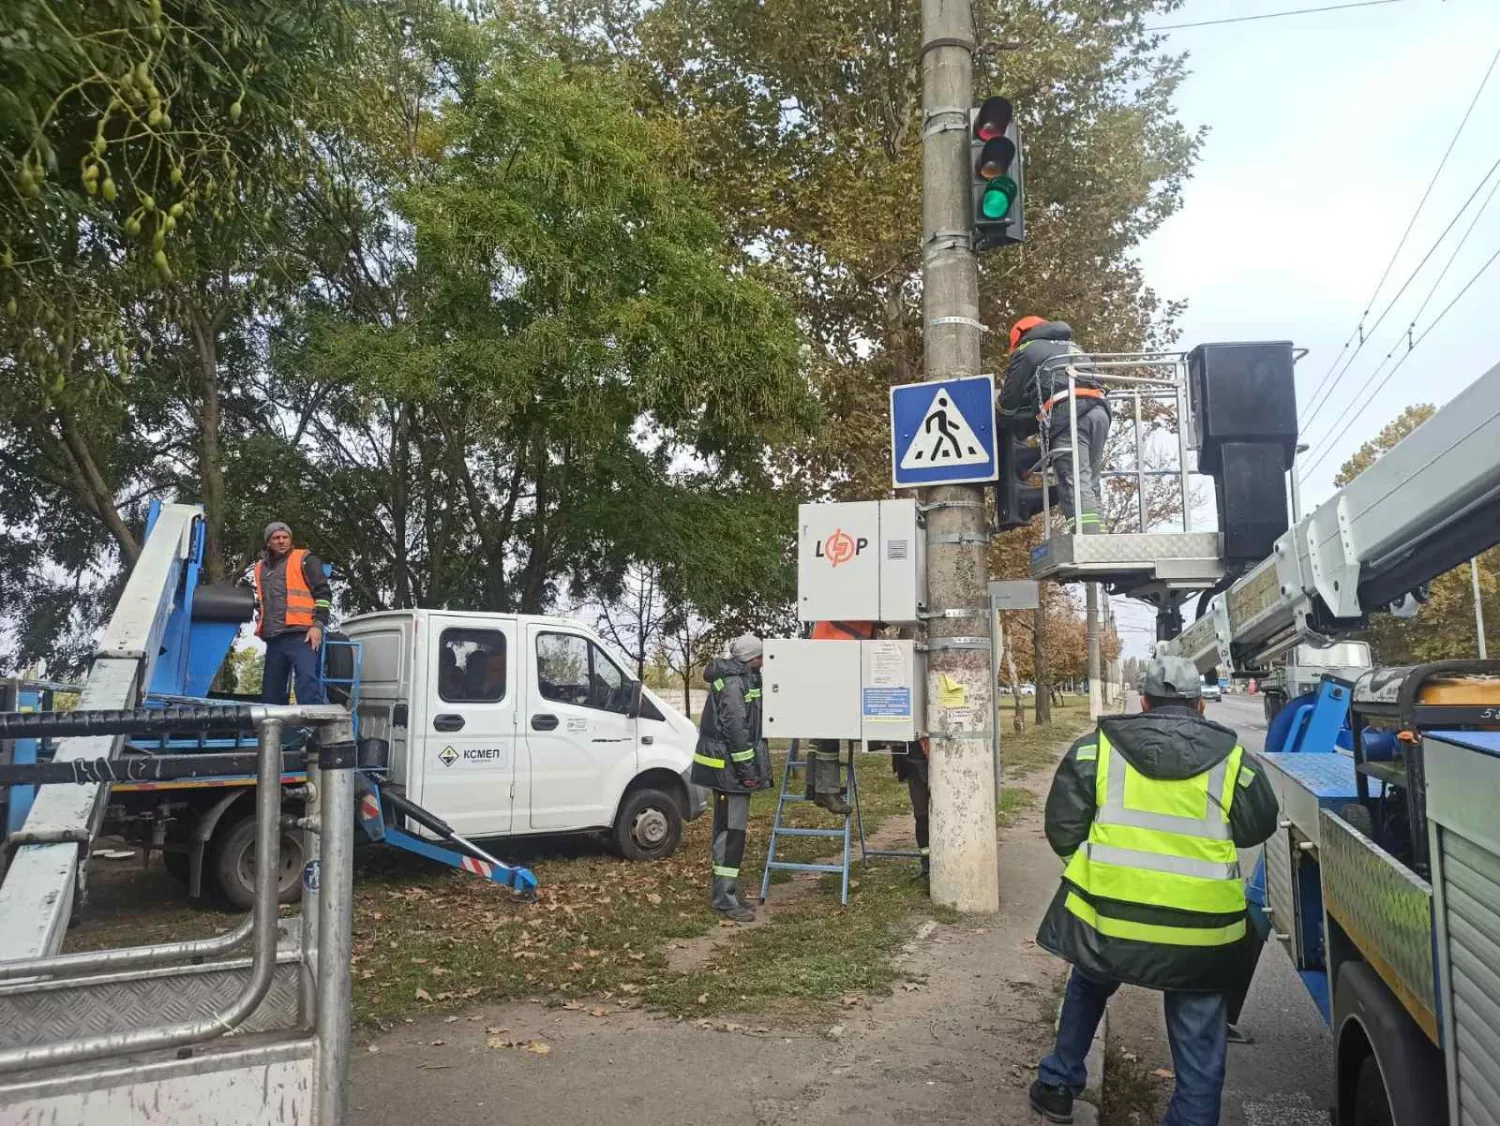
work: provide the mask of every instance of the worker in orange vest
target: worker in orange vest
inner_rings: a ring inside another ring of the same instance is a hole
[[[808,796],[818,805],[840,816],[847,816],[851,811],[840,782],[840,740],[812,740],[813,749],[807,755]],[[814,640],[864,640],[873,638],[880,623],[865,621],[823,621],[814,623],[810,636]]]
[[[290,526],[278,520],[266,525],[263,557],[255,563],[253,578],[257,609],[256,633],[266,644],[263,678],[263,701],[269,704],[288,704],[290,680],[294,677],[298,704],[326,704],[318,669],[318,653],[331,611],[331,588],[323,563],[306,548],[294,548]]]

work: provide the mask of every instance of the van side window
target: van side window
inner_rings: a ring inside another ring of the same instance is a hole
[[[538,688],[543,698],[558,703],[628,714],[632,682],[600,648],[581,636],[558,633],[540,633],[537,639]]]
[[[456,703],[496,703],[505,697],[507,680],[505,638],[502,632],[489,630],[451,628],[443,630],[439,643],[438,693],[442,701]]]

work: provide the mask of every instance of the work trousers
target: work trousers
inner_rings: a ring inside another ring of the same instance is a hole
[[[1078,399],[1077,404],[1078,427],[1077,446],[1078,482],[1074,482],[1074,459],[1071,452],[1062,452],[1074,444],[1070,403],[1065,399],[1053,405],[1049,415],[1048,446],[1064,514],[1072,520],[1072,530],[1084,533],[1096,533],[1102,530],[1103,504],[1101,490],[1102,461],[1111,421],[1111,413],[1106,403],[1098,399]]]
[[[925,859],[929,854],[929,826],[930,794],[928,765],[925,761],[910,762],[907,767],[906,779],[914,816],[916,845]],[[909,753],[915,758],[920,759],[921,750],[914,745]]]
[[[1225,998],[1220,994],[1167,991],[1164,995],[1166,1022],[1175,1075],[1175,1087],[1161,1126],[1218,1126],[1226,1070],[1227,1026]],[[1069,1088],[1076,1096],[1086,1085],[1085,1059],[1108,1002],[1121,983],[1091,979],[1074,966],[1066,988],[1054,1052],[1043,1060],[1038,1070],[1041,1081],[1048,1086]]]
[[[295,630],[282,633],[267,640],[263,674],[263,703],[283,705],[289,703],[289,686],[294,676],[297,702],[304,705],[323,704],[327,702],[319,676],[319,651],[307,645],[305,630]]]
[[[745,851],[751,795],[747,792],[714,791],[713,832],[711,850],[713,873],[716,877],[738,878]]]

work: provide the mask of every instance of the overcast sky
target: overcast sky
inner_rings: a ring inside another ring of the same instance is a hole
[[[1484,176],[1500,157],[1500,67],[1496,68],[1366,320],[1367,342],[1309,426],[1309,400],[1351,334],[1500,44],[1500,0],[1398,0],[1380,6],[1172,31],[1170,45],[1188,52],[1191,74],[1176,97],[1182,121],[1210,129],[1194,177],[1186,186],[1183,208],[1142,249],[1146,279],[1163,295],[1189,301],[1179,343],[1183,348],[1214,340],[1289,339],[1311,351],[1297,367],[1305,443],[1303,505],[1327,498],[1337,469],[1358,446],[1413,402],[1444,402],[1500,360],[1500,261],[1482,276],[1377,394],[1377,388],[1402,354],[1413,317],[1417,336],[1500,247],[1500,199],[1485,210],[1421,315],[1417,312],[1497,178]],[[1319,6],[1341,0],[1189,0],[1180,10],[1155,21],[1163,26]],[[1117,603],[1128,653],[1142,653],[1150,640],[1151,611]],[[1376,329],[1375,321],[1476,187],[1480,194]],[[1376,371],[1393,346],[1394,359]]]

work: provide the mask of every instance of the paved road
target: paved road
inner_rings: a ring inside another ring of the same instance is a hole
[[[1330,1081],[1330,1038],[1325,1025],[1283,950],[1271,945],[1264,950],[1239,1025],[1254,1037],[1254,1044],[1231,1046],[1220,1126],[1327,1126],[1332,1095]],[[1153,1067],[1171,1068],[1158,998],[1128,989],[1111,1006],[1111,1038]],[[1262,750],[1266,727],[1260,697],[1229,696],[1207,705],[1207,717],[1235,729],[1244,748]]]

